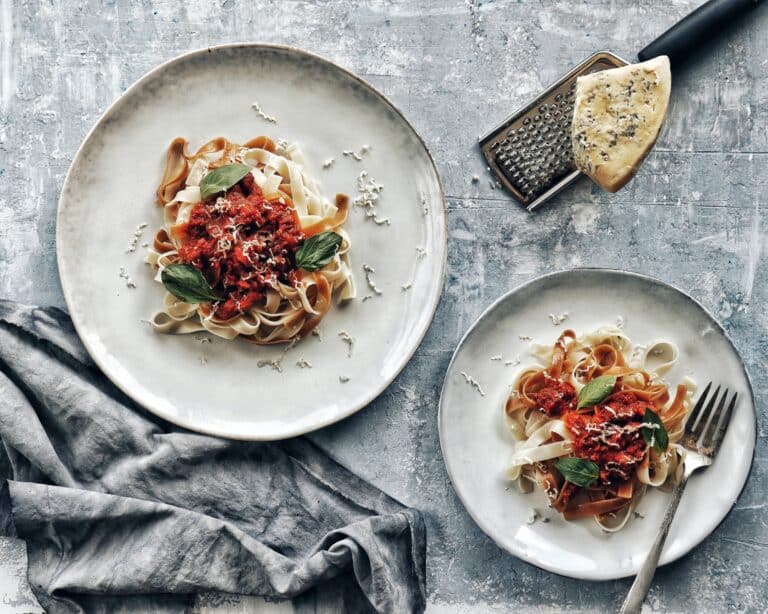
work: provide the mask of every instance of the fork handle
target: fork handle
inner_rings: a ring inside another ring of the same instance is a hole
[[[663,547],[687,482],[687,476],[684,476],[680,483],[674,487],[670,501],[658,533],[644,563],[634,581],[620,610],[620,614],[639,614],[653,579]]]

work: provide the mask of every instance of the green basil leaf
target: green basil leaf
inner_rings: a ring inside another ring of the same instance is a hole
[[[599,466],[595,463],[591,461],[575,457],[562,457],[555,464],[557,469],[567,481],[578,486],[585,487],[592,485],[599,478]]]
[[[251,170],[250,166],[242,164],[229,164],[215,169],[206,175],[201,181],[200,186],[201,199],[204,200],[215,194],[226,190],[236,184],[246,176]]]
[[[166,289],[173,295],[186,303],[195,304],[220,301],[221,297],[215,294],[213,290],[201,272],[190,264],[173,264],[164,268],[161,274],[161,280]]]
[[[644,440],[649,447],[653,448],[656,453],[660,454],[668,449],[669,439],[668,433],[660,417],[652,409],[646,409],[643,420],[643,425],[641,431],[642,436]]]
[[[320,269],[327,265],[333,258],[340,248],[342,241],[341,235],[331,231],[328,231],[315,235],[306,240],[296,253],[296,263],[297,267],[302,268],[308,271],[315,271]]]
[[[577,410],[584,407],[591,407],[596,405],[611,393],[616,383],[616,376],[600,376],[590,381],[583,387],[579,393]]]

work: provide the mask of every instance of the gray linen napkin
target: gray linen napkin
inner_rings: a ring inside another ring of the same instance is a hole
[[[304,438],[266,444],[230,441],[186,432],[145,413],[106,380],[89,359],[64,311],[0,302],[0,476],[8,478],[0,493],[0,532],[26,539],[29,559],[29,581],[42,606],[49,612],[172,612],[188,610],[194,592],[213,591],[291,598],[297,611],[419,613],[425,609],[425,530],[421,514],[400,504],[340,466]]]

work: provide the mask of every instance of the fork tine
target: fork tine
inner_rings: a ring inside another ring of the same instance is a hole
[[[738,397],[738,392],[734,393],[730,403],[718,422],[718,426],[712,446],[713,448],[713,454],[717,454],[719,448],[723,441],[733,413]]]
[[[695,405],[686,420],[685,429],[687,431],[693,432],[694,425],[700,414],[712,385],[712,382],[710,381],[700,395]]]
[[[698,437],[703,431],[706,424],[706,420],[711,414],[711,412],[716,402],[720,392],[721,386],[718,385],[711,397],[707,401],[706,405],[701,410],[691,428],[691,432]]]
[[[713,408],[717,399],[716,395],[713,397],[712,402],[708,405],[709,413],[707,417],[706,423],[698,439],[697,444],[699,448],[711,449],[713,446],[714,436],[717,431],[717,427],[720,423],[729,390],[726,388],[723,392],[717,405]]]

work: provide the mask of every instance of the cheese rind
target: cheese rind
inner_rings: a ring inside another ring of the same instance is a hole
[[[635,174],[639,166],[655,143],[667,111],[671,87],[670,65],[667,56],[660,56],[646,62],[590,74],[577,78],[572,129],[572,144],[576,166],[609,192],[615,192],[626,184]]]

